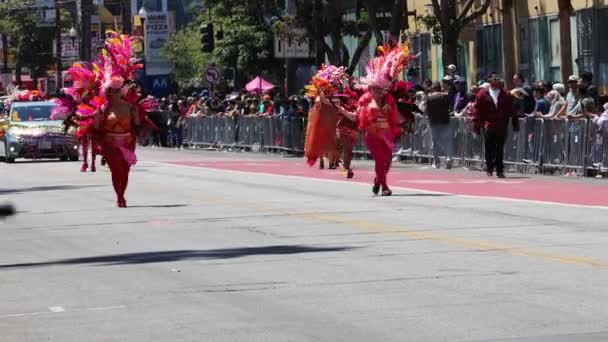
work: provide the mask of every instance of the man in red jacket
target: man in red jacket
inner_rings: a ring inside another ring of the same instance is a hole
[[[489,89],[482,89],[477,96],[473,111],[473,125],[475,133],[480,133],[483,129],[485,141],[487,173],[491,177],[495,169],[499,178],[505,178],[503,161],[504,155],[504,145],[507,137],[509,120],[511,120],[514,132],[519,130],[519,123],[516,114],[513,97],[502,87],[502,83],[500,77],[496,73],[492,73],[489,81],[491,85]]]

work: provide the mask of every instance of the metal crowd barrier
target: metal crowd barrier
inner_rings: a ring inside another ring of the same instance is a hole
[[[570,120],[547,120],[522,117],[519,121],[520,130],[514,133],[510,124],[505,145],[505,164],[512,170],[528,173],[551,171],[574,172],[582,174],[592,172],[604,172],[608,170],[608,128],[601,130],[592,122],[586,119]],[[239,117],[235,119],[226,117],[189,117],[185,120],[183,132],[183,144],[193,148],[209,147],[222,148],[235,148],[303,153],[304,145],[306,121],[302,119],[271,117]],[[485,152],[483,135],[473,133],[473,124],[469,118],[452,117],[450,125],[452,129],[453,159],[455,166],[478,169],[483,167]],[[399,138],[395,152],[396,157],[429,163],[432,159],[433,149],[431,127],[426,117],[417,115],[414,131]],[[366,158],[370,158],[361,133],[354,147],[355,155]]]

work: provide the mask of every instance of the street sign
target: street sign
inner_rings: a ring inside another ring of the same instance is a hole
[[[213,85],[219,85],[219,84],[221,80],[221,74],[219,69],[215,67],[209,67],[205,70],[204,75],[204,79],[209,83]]]
[[[313,54],[310,48],[310,44],[308,39],[297,39],[294,37],[301,37],[306,32],[302,29],[292,29],[289,37],[275,35],[274,40],[274,54],[275,58],[311,58]]]
[[[39,27],[55,27],[55,10],[54,8],[55,4],[54,0],[37,0],[38,16],[36,26]]]

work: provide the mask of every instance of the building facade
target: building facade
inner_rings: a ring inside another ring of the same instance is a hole
[[[492,0],[490,7],[484,15],[464,29],[459,40],[459,72],[466,77],[469,84],[487,78],[491,72],[496,71],[510,79],[505,69],[521,73],[531,82],[541,80],[560,82],[564,80],[562,70],[564,62],[571,65],[565,70],[572,70],[573,75],[584,71],[591,71],[594,76],[594,81],[599,87],[602,94],[608,92],[608,48],[606,36],[598,33],[608,30],[608,1],[571,0],[571,5],[569,31],[571,44],[567,47],[571,52],[571,60],[562,62],[560,40],[561,39],[559,0]],[[422,80],[443,78],[444,70],[441,46],[431,44],[432,36],[417,19],[426,14],[432,14],[433,10],[429,0],[408,0],[408,9],[417,13],[409,19],[412,50],[421,55],[416,67],[416,76]],[[513,48],[509,53],[505,53],[506,43],[512,43]],[[503,34],[504,29],[514,33],[508,36]],[[512,2],[512,8],[504,7]]]

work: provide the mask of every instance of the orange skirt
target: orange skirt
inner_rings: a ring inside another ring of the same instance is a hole
[[[306,162],[311,166],[315,164],[318,159],[324,156],[331,156],[337,154],[336,137],[336,130],[339,119],[339,114],[338,110],[335,106],[316,102],[309,114],[306,134],[305,151]]]

